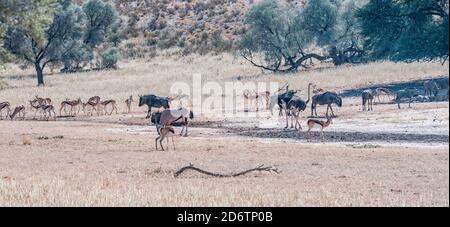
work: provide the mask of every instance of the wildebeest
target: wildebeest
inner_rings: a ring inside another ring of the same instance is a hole
[[[335,115],[331,106],[331,104],[335,103],[338,107],[342,107],[342,98],[339,97],[337,93],[331,92],[326,92],[321,94],[313,96],[312,100],[311,111],[311,116],[317,116],[317,105],[327,105],[326,117],[328,114],[329,109],[331,109],[332,114],[333,118]]]
[[[409,108],[411,108],[411,103],[413,100],[413,98],[419,96],[419,91],[415,88],[406,88],[408,89],[401,90],[397,92],[395,101],[397,104],[399,109],[401,109],[400,104],[402,99],[409,99]]]
[[[174,126],[183,126],[181,133],[182,136],[184,130],[186,130],[184,136],[187,136],[188,132],[188,120],[194,118],[194,116],[193,112],[188,110],[189,109],[182,108],[178,108],[180,109],[167,109],[161,112],[157,112],[152,114],[151,117],[151,122],[155,124],[158,134],[160,134],[160,128],[171,125]]]
[[[167,98],[163,97],[159,97],[155,95],[145,95],[143,96],[139,95],[139,107],[144,106],[142,105],[147,105],[149,109],[148,108],[148,112],[146,118],[150,118],[151,114],[151,111],[152,107],[159,108],[164,107],[162,108],[168,109],[170,108],[169,101]]]

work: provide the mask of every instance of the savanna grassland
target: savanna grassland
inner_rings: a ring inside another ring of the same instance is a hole
[[[359,97],[345,97],[343,108],[334,108],[338,116],[325,131],[325,141],[320,141],[318,133],[311,143],[305,140],[305,123],[309,114],[309,108],[301,116],[302,131],[284,130],[285,117],[271,116],[268,110],[261,111],[260,115],[249,117],[215,117],[195,116],[189,137],[175,137],[176,150],[156,151],[154,144],[156,129],[145,120],[146,108],[139,108],[134,101],[131,113],[125,114],[124,100],[132,95],[153,93],[164,96],[170,95],[169,89],[174,82],[190,82],[194,73],[202,74],[204,82],[251,81],[288,82],[291,89],[300,89],[299,97],[305,97],[308,83],[313,82],[325,90],[340,91],[372,85],[448,76],[448,63],[402,63],[380,62],[363,65],[332,67],[324,65],[313,70],[284,75],[264,73],[238,58],[227,54],[217,55],[178,57],[161,56],[146,60],[120,62],[118,70],[68,74],[46,73],[46,87],[38,88],[32,70],[22,70],[12,64],[0,73],[3,88],[0,92],[0,101],[9,101],[12,106],[25,105],[36,95],[51,98],[57,107],[62,100],[81,98],[84,102],[93,95],[118,100],[119,114],[96,116],[59,117],[54,121],[41,121],[33,119],[33,112],[27,109],[27,118],[23,121],[0,120],[0,206],[449,206],[449,155],[448,148],[449,102],[413,103],[411,108],[404,107],[399,110],[395,104],[377,104],[371,113],[362,112]],[[189,163],[206,170],[223,173],[237,172],[263,164],[275,166],[280,174],[257,172],[235,178],[214,178],[189,171],[175,179],[174,172]],[[31,141],[31,145],[23,145],[24,134]],[[325,108],[320,106],[319,114],[324,115]]]

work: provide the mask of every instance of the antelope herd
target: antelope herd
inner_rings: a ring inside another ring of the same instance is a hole
[[[286,115],[286,124],[285,128],[289,128],[289,119],[291,123],[291,128],[298,130],[302,129],[300,122],[300,114],[305,111],[310,102],[311,118],[317,117],[317,107],[321,105],[328,106],[325,115],[328,121],[323,121],[316,119],[308,119],[307,124],[308,128],[306,140],[310,140],[310,131],[316,126],[321,127],[322,139],[324,139],[323,130],[332,124],[332,118],[336,117],[332,105],[343,107],[342,98],[335,92],[327,91],[310,82],[307,89],[307,101],[298,96],[299,90],[290,90],[288,84],[283,85],[273,95],[269,91],[259,92],[252,90],[244,90],[243,99],[255,107],[258,112],[262,102],[273,116],[273,108],[278,105],[279,109],[278,116]],[[151,118],[151,122],[155,124],[158,134],[156,140],[156,148],[159,139],[162,150],[162,141],[168,137],[173,137],[175,132],[173,128],[174,124],[181,124],[183,128],[180,135],[188,136],[188,121],[194,117],[193,112],[185,106],[190,106],[190,95],[180,95],[169,97],[151,95],[139,95],[138,107],[146,105],[148,109],[146,118]],[[408,88],[394,92],[384,87],[363,90],[361,94],[362,102],[362,111],[373,111],[373,103],[376,97],[381,104],[380,96],[387,96],[390,102],[396,103],[400,110],[400,103],[407,100],[410,108],[412,101],[437,100],[439,91],[443,89],[448,89],[448,80],[437,81],[429,80],[423,83],[425,96],[421,96],[418,88]],[[92,116],[95,111],[96,116],[118,114],[117,100],[109,99],[102,100],[100,96],[93,96],[84,103],[81,98],[71,100],[67,98],[59,104],[59,117],[76,116],[82,112],[88,116]],[[40,114],[39,120],[56,120],[57,116],[54,106],[50,98],[35,96],[33,100],[29,101],[30,110],[34,112],[33,120]],[[0,119],[7,118],[14,120],[25,120],[25,113],[26,107],[22,105],[12,108],[10,102],[0,102]],[[134,101],[133,96],[129,96],[124,102],[127,114],[131,112],[131,106]],[[177,108],[170,109],[176,101],[180,102]],[[152,108],[157,108],[157,112],[152,113]],[[331,116],[328,115],[331,110]]]

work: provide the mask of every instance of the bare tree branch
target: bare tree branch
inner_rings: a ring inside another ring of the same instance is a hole
[[[187,170],[191,170],[196,171],[203,174],[215,177],[224,178],[236,177],[241,176],[247,174],[251,172],[259,171],[260,172],[264,171],[267,172],[272,172],[278,174],[281,172],[276,168],[271,166],[266,167],[263,165],[261,165],[255,168],[250,169],[240,172],[232,174],[226,174],[214,173],[207,171],[201,169],[196,167],[195,168],[193,164],[189,164],[189,165],[182,168],[175,172],[174,177],[177,177],[185,171]]]

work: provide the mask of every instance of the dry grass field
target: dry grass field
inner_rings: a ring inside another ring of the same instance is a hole
[[[449,206],[449,102],[413,103],[411,110],[405,106],[400,110],[393,104],[375,105],[373,113],[362,112],[359,98],[353,97],[345,98],[343,108],[334,108],[338,116],[325,131],[325,141],[321,141],[316,129],[312,143],[305,140],[306,118],[309,114],[309,110],[301,116],[303,131],[284,130],[285,118],[273,117],[265,109],[258,116],[220,117],[195,117],[189,137],[175,137],[176,150],[155,151],[156,129],[145,120],[146,108],[138,108],[135,101],[130,114],[124,114],[125,108],[124,100],[130,95],[153,93],[161,95],[169,95],[169,88],[175,82],[183,81],[190,82],[193,73],[201,73],[205,81],[267,81],[288,82],[293,89],[302,89],[300,96],[305,97],[307,84],[312,82],[327,90],[340,91],[369,85],[432,78],[442,75],[448,76],[448,63],[414,63],[410,64],[383,62],[357,66],[328,67],[286,75],[265,74],[240,60],[226,54],[214,56],[159,57],[146,61],[120,62],[120,70],[71,74],[53,74],[45,77],[46,87],[37,89],[32,69],[23,71],[12,65],[0,73],[0,79],[6,83],[6,88],[0,91],[0,101],[9,101],[14,106],[25,104],[36,95],[51,97],[56,105],[67,98],[74,99],[79,97],[84,100],[94,95],[119,100],[119,113],[111,116],[81,116],[59,118],[55,121],[34,121],[29,111],[25,121],[0,120],[0,206]],[[173,175],[175,171],[189,163],[206,170],[222,173],[237,172],[263,164],[274,166],[280,170],[280,174],[257,172],[235,178],[215,178],[188,171],[176,179]],[[28,141],[31,145],[23,145],[24,136]],[[319,107],[319,114],[324,114],[325,108]]]

